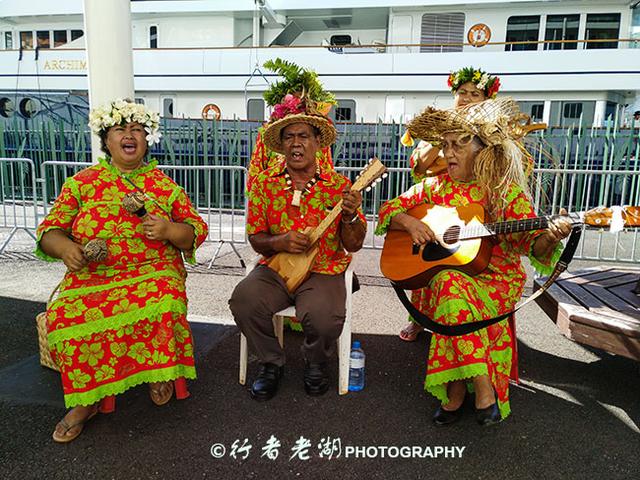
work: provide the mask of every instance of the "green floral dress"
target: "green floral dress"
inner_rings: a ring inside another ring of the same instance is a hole
[[[532,255],[532,246],[542,231],[504,235],[499,237],[493,248],[489,266],[479,275],[472,277],[456,270],[443,270],[433,277],[426,288],[420,290],[422,297],[419,303],[420,310],[435,321],[447,325],[456,325],[494,317],[511,311],[522,296],[526,275],[520,259],[521,255],[528,255],[533,267],[542,273],[550,273],[561,252],[560,244],[551,257],[541,262]],[[481,375],[488,375],[493,385],[502,417],[506,418],[510,414],[509,397],[509,381],[512,363],[515,359],[515,340],[508,321],[504,320],[487,328],[465,335],[450,337],[433,333],[431,338],[425,383],[425,389],[445,404],[448,403],[446,384],[455,380],[468,379]],[[473,203],[487,204],[480,187],[473,183],[457,183],[446,173],[439,176],[425,179],[400,196],[384,204],[379,213],[379,224],[375,234],[381,235],[385,234],[393,217],[423,203],[452,207],[464,206]],[[535,217],[532,205],[520,188],[515,186],[510,189],[507,198],[507,205],[499,220],[516,220]]]
[[[59,228],[81,245],[97,237],[104,239],[108,247],[108,258],[102,262],[91,263],[79,271],[65,273],[57,298],[47,308],[48,340],[53,359],[60,367],[66,407],[92,404],[104,397],[121,393],[136,384],[196,377],[191,332],[186,318],[187,304],[185,285],[186,274],[181,251],[168,242],[146,239],[142,229],[142,220],[122,207],[123,196],[135,189],[107,160],[101,159],[99,164],[83,170],[67,180],[52,209],[38,228],[36,254],[45,260],[54,260],[42,251],[40,241],[44,232]],[[208,230],[206,224],[196,212],[183,189],[154,166],[158,163],[154,161],[125,176],[154,200],[145,204],[148,213],[193,226],[195,234],[193,249],[184,254],[188,262],[195,263],[195,248],[205,240]]]

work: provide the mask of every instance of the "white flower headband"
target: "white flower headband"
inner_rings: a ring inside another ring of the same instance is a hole
[[[117,99],[109,104],[94,108],[89,115],[89,126],[93,132],[97,135],[115,125],[122,125],[134,122],[143,125],[147,134],[146,139],[149,146],[159,142],[162,135],[159,131],[159,122],[160,118],[158,113],[149,110],[143,105],[121,99]]]

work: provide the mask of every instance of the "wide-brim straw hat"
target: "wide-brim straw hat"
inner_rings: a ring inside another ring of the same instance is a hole
[[[465,133],[475,135],[486,145],[496,145],[501,144],[507,139],[517,141],[523,138],[530,129],[530,117],[520,111],[517,103],[511,97],[502,97],[495,100],[490,100],[456,109],[442,110],[428,108],[407,124],[407,129],[413,138],[419,138],[433,144],[439,144],[444,134],[449,133]]]
[[[315,127],[320,131],[320,147],[324,148],[334,143],[337,136],[337,131],[328,118],[320,115],[312,115],[304,113],[292,114],[267,124],[263,133],[263,140],[267,148],[275,152],[283,154],[284,150],[282,144],[281,133],[283,129],[292,124],[299,123],[306,123]]]

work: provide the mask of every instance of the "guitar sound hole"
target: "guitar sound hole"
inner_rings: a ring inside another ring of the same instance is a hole
[[[441,260],[445,258],[449,257],[457,251],[458,247],[450,249],[444,248],[438,243],[427,243],[424,248],[422,252],[422,259],[427,262]]]
[[[457,243],[459,239],[460,231],[461,230],[460,226],[453,226],[448,228],[443,235],[443,240],[447,245],[451,245]]]

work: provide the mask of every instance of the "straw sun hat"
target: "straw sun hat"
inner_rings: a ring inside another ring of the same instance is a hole
[[[445,133],[465,133],[477,136],[485,145],[490,146],[500,145],[507,141],[520,141],[531,128],[530,117],[521,112],[516,102],[511,97],[504,97],[494,100],[490,100],[456,109],[446,110],[439,110],[429,107],[406,126],[412,138],[419,138],[433,144],[440,144]]]
[[[306,123],[317,128],[320,132],[320,147],[324,148],[334,143],[337,135],[336,129],[330,122],[328,118],[321,115],[314,115],[303,113],[291,114],[277,120],[270,122],[265,128],[263,135],[263,140],[267,148],[278,153],[284,154],[281,135],[283,129],[290,125],[297,123]]]
[[[504,97],[494,100],[490,100],[456,109],[446,110],[427,109],[408,124],[407,129],[411,137],[422,139],[436,146],[440,146],[444,135],[450,133],[476,136],[484,145],[475,158],[473,167],[475,179],[484,191],[488,199],[488,207],[491,218],[498,218],[499,212],[506,206],[511,185],[518,185],[526,195],[530,195],[528,179],[533,171],[533,160],[523,143],[523,139],[529,131],[541,128],[542,125],[531,124],[530,117],[521,112],[516,102],[511,97]]]

